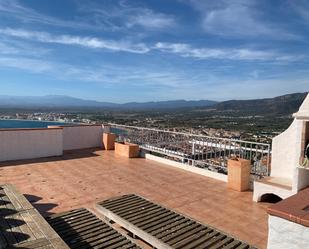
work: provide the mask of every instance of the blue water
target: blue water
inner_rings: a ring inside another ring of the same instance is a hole
[[[53,122],[39,121],[18,120],[0,120],[0,129],[3,128],[47,128],[47,126],[52,125],[65,125],[70,123]]]
[[[110,131],[115,134],[118,135],[122,135],[127,134],[127,131],[123,129],[115,128],[112,127]]]

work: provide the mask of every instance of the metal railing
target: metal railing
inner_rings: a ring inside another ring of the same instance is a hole
[[[111,131],[117,135],[117,140],[138,144],[142,149],[161,156],[186,164],[201,168],[203,168],[220,173],[227,174],[227,159],[236,157],[246,159],[251,161],[251,174],[258,177],[269,176],[270,160],[270,155],[271,153],[269,144],[231,139],[206,136],[180,132],[175,132],[149,128],[122,125],[114,124],[110,124],[111,128]]]

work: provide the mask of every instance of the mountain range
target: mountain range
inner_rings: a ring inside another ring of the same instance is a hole
[[[0,108],[78,108],[91,108],[114,109],[130,110],[169,109],[190,108],[205,109],[209,109],[217,111],[239,111],[257,114],[267,112],[271,113],[286,114],[294,112],[298,109],[307,94],[308,93],[294,93],[272,98],[245,100],[232,100],[219,102],[208,100],[186,101],[188,100],[177,100],[139,103],[137,102],[132,102],[121,104],[88,100],[59,95],[52,95],[37,97],[39,96],[30,96],[26,97],[22,96],[14,96],[0,95]]]
[[[36,96],[14,96],[0,95],[0,107],[13,108],[34,108],[32,107],[42,108],[46,107],[47,108],[80,108],[85,107],[102,108],[125,109],[152,109],[173,108],[196,107],[202,107],[209,106],[213,105],[217,103],[216,101],[204,100],[195,101],[177,100],[139,103],[137,102],[132,102],[121,104],[114,103],[108,102],[102,102],[90,100],[86,100],[67,96],[58,95]]]
[[[226,101],[218,103],[214,106],[217,111],[242,111],[243,113],[252,114],[256,115],[261,114],[265,115],[270,114],[291,114],[298,111],[298,110],[308,93],[293,93],[289,94],[280,96],[272,98],[257,99],[249,100],[234,100]]]

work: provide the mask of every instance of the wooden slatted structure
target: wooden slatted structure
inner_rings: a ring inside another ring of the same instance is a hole
[[[47,220],[49,223],[61,237],[70,247],[75,249],[98,248],[114,249],[117,248],[129,249],[140,248],[137,246],[126,237],[107,224],[97,217],[92,213],[86,209],[76,209],[70,211],[58,214],[53,215],[47,218]]]
[[[190,218],[154,203],[140,196],[132,194],[109,199],[101,202],[96,205],[99,212],[111,220],[117,223],[134,234],[147,242],[156,248],[171,249],[199,249],[206,248],[217,249],[221,248],[232,249],[248,249],[254,248],[246,243],[236,239],[228,235],[209,226],[200,223]]]
[[[3,185],[0,185],[0,248],[29,248],[36,249],[34,248],[51,249],[67,249],[69,248],[33,206],[28,201],[23,195],[19,193],[13,185],[7,184]]]

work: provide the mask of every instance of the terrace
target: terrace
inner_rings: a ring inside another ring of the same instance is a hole
[[[57,157],[0,163],[0,183],[13,183],[44,216],[72,209],[84,207],[89,208],[95,211],[94,206],[98,201],[122,194],[136,193],[212,226],[260,248],[266,248],[267,240],[267,216],[266,209],[270,204],[252,202],[252,192],[238,192],[228,189],[225,182],[202,176],[179,169],[173,168],[165,164],[142,158],[127,158],[116,155],[114,151],[92,150],[76,150]]]
[[[245,141],[216,138],[135,127],[102,125],[55,126],[44,129],[14,129],[0,130],[0,185],[7,183],[15,185],[42,215],[46,217],[55,214],[56,224],[58,213],[79,208],[88,208],[102,218],[117,217],[110,214],[106,209],[102,214],[95,204],[104,200],[123,195],[132,194],[141,196],[159,204],[151,207],[142,200],[116,200],[116,204],[106,204],[110,208],[119,209],[129,217],[140,220],[144,214],[149,221],[154,217],[159,224],[168,212],[164,207],[174,210],[205,224],[211,228],[196,223],[202,233],[210,232],[216,238],[200,237],[196,243],[203,243],[209,239],[210,243],[219,238],[224,239],[214,248],[221,248],[232,241],[238,243],[237,238],[260,248],[302,248],[309,243],[309,208],[309,165],[308,161],[309,137],[309,95],[294,116],[294,121],[288,130],[273,139],[272,152],[269,145]],[[193,227],[179,229],[178,225],[167,231],[176,237],[179,231],[181,244],[195,238]],[[8,208],[6,199],[0,201],[0,221],[4,223],[6,216],[2,211]],[[274,205],[266,202],[258,202],[269,196],[273,196],[275,201],[284,200]],[[116,145],[115,134],[110,133],[110,127],[118,132]],[[129,211],[120,203],[133,204]],[[129,212],[141,205],[137,215]],[[80,216],[87,211],[79,209]],[[163,215],[156,216],[163,209]],[[138,145],[142,150],[138,155]],[[130,143],[118,143],[123,140]],[[152,218],[147,218],[152,211]],[[157,248],[174,248],[162,246]],[[132,146],[132,152],[127,151]],[[126,226],[132,228],[132,223]],[[142,157],[128,158],[141,155]],[[17,207],[16,212],[21,212]],[[1,198],[6,195],[2,193]]]

